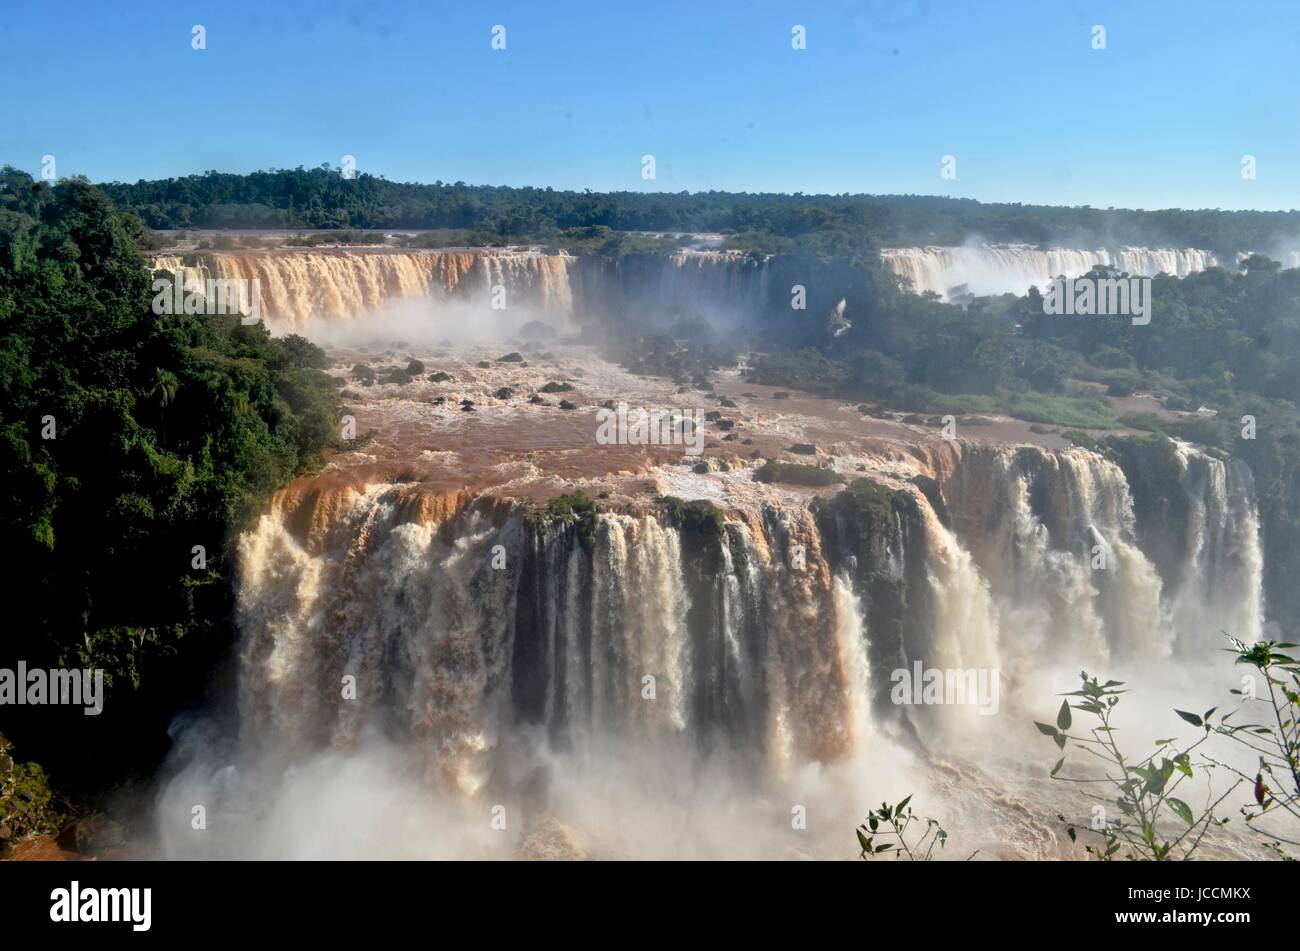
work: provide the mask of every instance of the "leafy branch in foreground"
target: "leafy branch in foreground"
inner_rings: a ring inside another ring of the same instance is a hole
[[[942,850],[947,840],[947,833],[934,818],[917,817],[909,806],[911,794],[892,807],[886,803],[869,814],[865,823],[858,827],[856,833],[860,849],[860,858],[867,859],[887,854],[912,861],[930,861],[936,845]],[[908,829],[913,827],[913,839],[909,842]],[[973,852],[966,860],[977,854]]]
[[[1217,798],[1209,791],[1205,805],[1197,810],[1173,793],[1194,774],[1191,753],[1205,742],[1211,730],[1180,750],[1172,739],[1156,741],[1156,749],[1141,760],[1129,760],[1115,743],[1112,716],[1120,701],[1122,681],[1102,682],[1081,672],[1082,688],[1064,696],[1080,698],[1073,703],[1063,700],[1055,725],[1034,722],[1063,752],[1069,743],[1103,763],[1102,778],[1060,776],[1067,759],[1063,755],[1052,768],[1050,778],[1101,790],[1084,794],[1102,805],[1093,809],[1094,818],[1084,831],[1098,837],[1100,844],[1085,846],[1087,852],[1100,860],[1112,860],[1117,856],[1131,860],[1190,859],[1210,828],[1228,823],[1228,818],[1215,818],[1214,811],[1243,780],[1239,779]],[[1097,723],[1086,736],[1070,733],[1073,724],[1072,707],[1096,717]],[[1214,712],[1213,708],[1200,717],[1178,711],[1180,716],[1198,726],[1206,723]],[[1080,828],[1059,815],[1072,842]],[[1107,816],[1107,807],[1114,805],[1120,814],[1112,821]]]
[[[1300,823],[1300,663],[1284,651],[1297,647],[1293,643],[1261,641],[1249,646],[1229,635],[1237,663],[1252,666],[1263,676],[1268,696],[1259,696],[1254,676],[1243,677],[1243,689],[1230,691],[1242,698],[1242,708],[1254,703],[1256,711],[1262,707],[1263,721],[1229,725],[1225,716],[1213,730],[1254,752],[1258,757],[1257,771],[1253,777],[1230,765],[1205,757],[1211,762],[1250,783],[1253,791],[1253,804],[1241,807],[1241,812],[1250,830],[1269,839],[1268,848],[1284,859],[1291,859],[1282,845],[1300,846],[1300,841],[1259,827],[1254,821],[1265,816],[1279,818],[1289,816],[1292,823]],[[1199,726],[1193,715],[1179,713]]]

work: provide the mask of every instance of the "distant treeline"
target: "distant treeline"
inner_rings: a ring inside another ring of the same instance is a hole
[[[605,227],[618,231],[722,232],[736,236],[732,243],[762,250],[787,250],[785,243],[816,234],[822,246],[958,244],[973,238],[989,242],[1079,246],[1130,245],[1197,247],[1225,253],[1243,250],[1271,251],[1300,237],[1300,213],[1199,210],[1147,211],[982,203],[973,200],[922,196],[821,195],[720,192],[595,192],[443,183],[397,183],[364,172],[351,179],[327,165],[238,175],[214,172],[172,179],[100,185],[118,207],[136,213],[152,228],[370,228],[459,229],[497,240],[547,240],[568,229]]]

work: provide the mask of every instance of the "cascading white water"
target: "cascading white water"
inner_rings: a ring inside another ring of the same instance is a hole
[[[406,301],[440,303],[455,301],[503,310],[512,302],[563,322],[572,316],[574,304],[569,270],[575,259],[563,253],[550,255],[532,251],[384,251],[361,252],[291,251],[205,252],[187,255],[159,255],[150,262],[151,270],[179,274],[187,286],[203,287],[208,280],[257,282],[260,293],[260,312],[275,333],[305,332],[318,321],[327,325],[354,322],[375,311]]]
[[[999,616],[990,594],[989,587],[969,551],[962,546],[953,533],[941,523],[929,505],[922,505],[927,544],[927,575],[933,591],[935,607],[931,656],[922,660],[927,666],[952,669],[982,668],[994,669],[999,667]]]
[[[846,721],[852,736],[854,748],[860,748],[871,732],[871,680],[867,651],[867,633],[860,604],[851,579],[842,573],[834,579],[833,588],[836,645],[845,665],[846,693]]]
[[[1181,584],[1173,596],[1168,615],[1181,649],[1206,651],[1224,647],[1222,634],[1227,633],[1249,644],[1263,636],[1263,560],[1258,512],[1254,500],[1254,484],[1249,470],[1240,460],[1222,460],[1186,442],[1176,443],[1189,503],[1185,565]]]
[[[1222,645],[1221,630],[1251,642],[1262,633],[1262,554],[1250,472],[1241,462],[1220,460],[1189,444],[1178,444],[1189,513],[1186,543],[1180,548],[1176,584],[1168,583],[1136,542],[1132,499],[1123,473],[1116,464],[1080,448],[1051,453],[1029,447],[969,449],[942,485],[960,538],[971,549],[999,602],[1005,625],[1014,626],[1021,650],[1074,653],[1081,662],[1097,663],[1113,657],[1166,658],[1173,650],[1202,656]]]
[[[1182,277],[1219,265],[1216,256],[1207,251],[1192,249],[1117,248],[1040,250],[1032,246],[1007,245],[974,247],[954,246],[908,247],[881,249],[882,261],[891,272],[904,279],[914,293],[933,292],[946,300],[955,289],[978,296],[1006,293],[1023,294],[1031,287],[1045,287],[1054,276],[1079,277],[1099,265],[1111,266],[1134,276],[1154,276],[1162,273]]]
[[[767,796],[794,796],[811,778],[854,775],[877,749],[889,749],[904,719],[932,752],[993,743],[992,722],[970,705],[892,712],[887,702],[893,665],[1001,673],[1001,709],[1018,721],[1041,692],[1042,671],[1081,662],[1090,666],[1208,646],[1186,620],[1215,617],[1245,633],[1261,619],[1258,523],[1245,470],[1186,445],[1180,448],[1191,511],[1183,580],[1171,594],[1135,540],[1132,498],[1120,467],[1089,451],[954,445],[937,467],[951,528],[919,491],[875,525],[888,535],[879,551],[863,549],[844,521],[824,521],[804,503],[769,505],[725,522],[717,539],[702,541],[661,514],[599,514],[587,534],[565,521],[534,524],[515,507],[412,505],[416,484],[372,484],[333,493],[326,502],[301,491],[285,493],[240,541],[238,713],[227,740],[183,755],[159,803],[167,855],[376,853],[346,836],[318,848],[298,835],[289,812],[303,795],[327,813],[339,783],[375,811],[399,799],[416,820],[367,818],[366,835],[384,839],[379,854],[394,854],[388,836],[405,836],[397,854],[496,854],[479,817],[496,802],[516,817],[519,849],[552,818],[598,838],[609,835],[595,802],[608,795],[624,801],[657,782],[655,816],[708,799],[710,822],[718,809],[771,810]],[[903,611],[902,641],[884,651],[879,672],[868,661],[881,631],[868,626],[868,610]],[[193,802],[203,803],[219,825],[251,830],[248,835],[196,840],[184,827]],[[268,813],[287,827],[263,843],[256,831]],[[824,531],[838,532],[835,556],[823,552]],[[673,855],[697,847],[674,840]]]
[[[649,733],[687,730],[689,722],[688,693],[691,678],[686,626],[687,590],[682,571],[680,540],[678,534],[649,517],[612,516],[605,519],[601,540],[610,550],[610,559],[596,561],[609,575],[597,582],[598,588],[621,594],[622,610],[607,627],[592,629],[593,655],[598,655],[601,642],[623,643],[614,653],[627,659],[620,677],[614,678],[615,692],[606,704],[607,712],[619,720],[618,710],[633,714],[634,721]],[[632,699],[643,695],[644,677],[654,676],[654,703],[634,703]]]
[[[628,294],[650,299],[661,316],[730,316],[763,308],[768,294],[768,270],[737,251],[685,251],[670,255],[644,255],[630,262],[587,261],[565,252],[547,253],[535,249],[282,251],[200,252],[154,255],[149,267],[158,274],[176,273],[187,288],[203,289],[207,281],[257,281],[261,315],[273,333],[303,333],[328,339],[344,329],[364,327],[376,312],[399,310],[412,318],[454,305],[460,305],[460,320],[491,321],[501,337],[513,334],[526,319],[546,319],[561,329],[572,329],[586,299],[589,308],[623,307]],[[457,336],[450,329],[439,329],[439,336]]]

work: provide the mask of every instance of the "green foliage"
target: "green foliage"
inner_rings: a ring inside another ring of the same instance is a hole
[[[877,242],[890,245],[961,244],[973,233],[988,241],[1089,247],[1111,244],[1118,233],[1130,244],[1206,248],[1227,255],[1248,248],[1270,247],[1300,231],[1300,212],[1142,211],[984,203],[971,200],[909,195],[825,195],[706,192],[695,193],[558,191],[550,188],[512,188],[437,182],[430,184],[392,182],[365,172],[345,180],[338,169],[326,165],[238,175],[214,172],[174,179],[104,184],[103,189],[121,207],[136,213],[154,228],[440,228],[444,244],[489,243],[539,238],[594,244],[615,238],[614,232],[724,232],[732,246],[772,253],[804,252],[834,256],[857,253]],[[660,239],[625,235],[617,240],[642,244]]]
[[[705,540],[717,541],[722,536],[725,519],[722,511],[706,500],[694,500],[688,501],[672,496],[659,496],[656,501],[663,507],[667,522],[681,530],[684,536],[695,536]]]
[[[4,636],[7,655],[50,666],[103,667],[111,696],[95,730],[126,729],[138,714],[154,728],[181,703],[192,702],[228,633],[226,622],[231,539],[273,489],[318,463],[332,439],[339,408],[322,351],[299,336],[273,340],[261,324],[244,326],[237,316],[153,315],[150,282],[139,252],[140,222],[115,210],[104,194],[84,181],[66,180],[51,188],[7,175],[0,183],[0,464],[5,496],[0,528],[15,590],[47,593],[27,600]],[[46,764],[52,738],[17,726],[12,735]],[[148,757],[156,748],[144,739],[130,748]],[[206,564],[194,568],[194,546],[204,546]],[[102,749],[77,764],[91,770]]]
[[[862,860],[884,856],[911,861],[931,861],[936,846],[942,850],[946,845],[948,835],[936,819],[916,816],[910,806],[912,795],[895,804],[882,803],[880,808],[871,812],[864,823],[855,830]],[[974,857],[974,851],[966,860]]]
[[[1126,758],[1116,743],[1111,717],[1123,691],[1117,681],[1102,683],[1081,673],[1082,689],[1066,695],[1082,699],[1063,702],[1055,724],[1034,724],[1064,752],[1069,742],[1104,764],[1103,778],[1061,776],[1067,757],[1061,757],[1050,771],[1052,779],[1110,789],[1110,793],[1087,792],[1089,798],[1119,807],[1118,818],[1084,829],[1061,817],[1073,842],[1081,830],[1101,838],[1102,845],[1086,847],[1090,854],[1105,861],[1113,858],[1162,860],[1192,858],[1208,830],[1228,824],[1228,817],[1215,817],[1214,811],[1244,783],[1252,798],[1239,809],[1249,831],[1264,838],[1266,850],[1283,859],[1292,859],[1286,848],[1300,846],[1300,663],[1287,652],[1298,645],[1264,640],[1250,646],[1229,635],[1236,663],[1254,668],[1262,678],[1267,695],[1251,677],[1248,689],[1230,691],[1243,700],[1239,708],[1223,713],[1216,707],[1200,713],[1174,709],[1177,718],[1202,732],[1196,741],[1179,748],[1173,739],[1156,741],[1157,750],[1138,762]],[[1237,777],[1226,790],[1198,810],[1173,794],[1184,780],[1192,778],[1197,767],[1203,772],[1220,769]],[[1224,738],[1248,750],[1258,761],[1253,775],[1202,750],[1196,767],[1191,754],[1215,738]],[[1072,708],[1090,713],[1101,725],[1090,729],[1090,738],[1072,734]],[[1247,722],[1231,722],[1241,714],[1261,713]]]
[[[889,488],[867,478],[857,478],[827,502],[814,503],[814,510],[826,505],[833,509],[852,516],[864,526],[869,536],[883,543],[888,539],[895,515],[895,507],[906,502],[908,498],[907,493]]]
[[[1085,846],[1085,851],[1099,860],[1152,860],[1191,859],[1208,830],[1228,823],[1227,817],[1215,817],[1214,812],[1239,784],[1240,780],[1205,807],[1194,810],[1186,801],[1173,795],[1185,781],[1195,776],[1191,754],[1206,741],[1208,732],[1180,749],[1173,739],[1157,741],[1155,750],[1138,761],[1125,756],[1117,744],[1112,718],[1124,692],[1121,681],[1108,681],[1104,683],[1081,672],[1081,689],[1068,694],[1059,709],[1055,724],[1034,723],[1038,730],[1051,738],[1063,754],[1069,744],[1093,759],[1085,764],[1100,764],[1101,776],[1092,775],[1085,766],[1084,775],[1062,776],[1068,757],[1063,755],[1050,770],[1052,780],[1082,785],[1087,798],[1102,804],[1102,809],[1085,828],[1060,816],[1070,839],[1076,841],[1080,831],[1097,838],[1100,844]],[[1084,711],[1098,722],[1084,735],[1070,732],[1073,726],[1072,710]],[[1212,708],[1201,717],[1180,712],[1178,716],[1198,726],[1215,712]]]
[[[677,320],[667,333],[635,333],[614,335],[604,349],[604,356],[638,375],[666,377],[681,385],[696,386],[701,389],[712,389],[707,382],[710,373],[724,367],[734,366],[739,359],[740,347],[736,340],[721,337],[703,320],[690,317]]]
[[[787,463],[771,460],[756,469],[753,477],[754,481],[769,483],[781,482],[809,486],[824,486],[837,484],[844,481],[844,477],[833,470],[810,465]]]
[[[1262,641],[1249,645],[1230,637],[1237,664],[1253,667],[1264,681],[1267,697],[1258,688],[1258,682],[1251,678],[1252,689],[1248,691],[1233,689],[1231,693],[1242,698],[1242,710],[1261,716],[1244,723],[1228,724],[1230,713],[1213,726],[1214,731],[1251,751],[1257,758],[1257,769],[1253,777],[1228,764],[1211,761],[1249,783],[1253,800],[1240,810],[1249,830],[1264,837],[1270,851],[1282,858],[1294,859],[1285,847],[1300,848],[1300,664],[1289,652],[1299,645],[1286,642]],[[1191,723],[1200,726],[1193,714]],[[1279,831],[1279,825],[1287,830],[1286,835]]]
[[[723,547],[729,544],[725,531],[725,518],[722,510],[706,500],[685,500],[671,496],[657,496],[656,501],[662,508],[665,523],[679,529],[686,572],[694,584],[715,577],[723,568]]]
[[[11,844],[30,836],[55,833],[64,821],[65,812],[61,804],[55,798],[44,770],[34,762],[17,762],[13,757],[13,748],[4,735],[0,733],[0,859]]]
[[[553,525],[576,525],[579,539],[588,552],[594,551],[599,524],[599,510],[595,502],[579,490],[552,498],[545,506],[533,506],[525,515],[526,522],[536,531],[544,531]]]

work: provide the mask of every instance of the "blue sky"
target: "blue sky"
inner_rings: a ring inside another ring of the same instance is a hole
[[[997,201],[1137,207],[1300,208],[1300,95],[1293,69],[1300,56],[1300,6],[1293,2],[932,0],[791,2],[700,0],[362,3],[295,0],[70,3],[0,0],[0,159],[37,174],[43,154],[55,155],[59,175],[85,174],[95,181],[321,164],[354,154],[359,168],[395,180],[547,185],[602,190],[725,190],[941,194]],[[641,179],[641,155],[656,156],[657,180]],[[1241,158],[1256,156],[1257,180],[1242,181]],[[957,156],[955,181],[939,176],[943,155]],[[191,49],[192,25],[206,27],[207,50]],[[491,50],[491,28],[506,26],[506,51]],[[807,50],[791,49],[791,27],[807,29]],[[1095,24],[1106,28],[1107,50],[1090,48]]]

